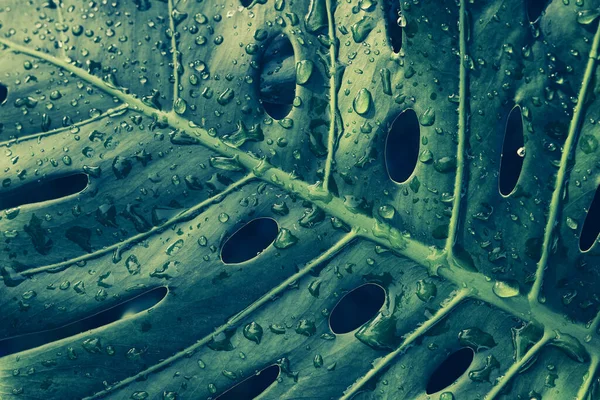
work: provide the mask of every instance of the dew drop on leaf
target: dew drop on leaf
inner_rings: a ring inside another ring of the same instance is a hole
[[[493,290],[494,294],[501,298],[506,298],[518,296],[520,292],[518,282],[512,280],[508,281],[502,281],[498,280],[494,282]]]
[[[372,96],[369,90],[363,88],[359,90],[359,91],[354,99],[353,104],[354,111],[360,115],[364,115],[368,114],[372,107]]]
[[[296,80],[297,84],[302,85],[306,84],[309,80],[312,75],[314,67],[314,63],[310,60],[302,60],[297,63],[296,68]]]

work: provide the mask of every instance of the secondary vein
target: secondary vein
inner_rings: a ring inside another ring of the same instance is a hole
[[[460,0],[459,29],[459,54],[460,58],[459,69],[459,100],[457,162],[452,210],[448,231],[448,236],[445,248],[450,261],[453,256],[453,247],[455,243],[458,229],[461,207],[461,196],[463,184],[465,160],[464,158],[467,127],[467,114],[468,102],[467,93],[467,67],[466,58],[468,57],[467,50],[467,39],[466,0]]]
[[[600,25],[599,23],[590,52],[589,57],[574,111],[569,127],[568,135],[562,151],[559,169],[556,178],[555,188],[549,206],[549,214],[544,233],[544,238],[541,253],[541,257],[537,265],[535,280],[531,290],[528,296],[530,302],[538,301],[543,283],[544,272],[547,266],[548,261],[552,245],[551,244],[555,227],[558,222],[559,206],[562,199],[563,192],[569,169],[568,166],[572,152],[576,144],[580,126],[584,115],[584,103],[594,72],[598,55],[598,48],[600,44]]]
[[[337,105],[336,70],[336,39],[332,4],[331,0],[326,0],[327,15],[328,23],[328,32],[330,45],[329,50],[330,57],[329,76],[330,76],[329,81],[330,89],[329,87],[330,121],[329,130],[328,134],[327,157],[325,165],[323,188],[328,191],[329,189],[329,183],[333,161],[333,157],[336,131]]]
[[[351,388],[346,391],[340,400],[347,400],[352,398],[370,379],[374,377],[399,355],[405,351],[408,347],[453,310],[464,300],[470,296],[470,290],[466,289],[462,289],[457,292],[453,298],[449,301],[431,318],[425,322],[412,332],[408,334],[401,345],[395,350],[383,357],[364,375],[355,382]]]
[[[91,400],[103,398],[105,395],[130,384],[134,382],[141,377],[165,367],[179,359],[186,357],[192,352],[205,345],[215,336],[236,325],[246,317],[265,304],[272,301],[273,298],[289,288],[289,285],[306,275],[317,266],[335,256],[353,240],[356,238],[356,231],[351,231],[326,251],[309,263],[297,273],[291,276],[274,288],[265,294],[242,311],[231,318],[223,325],[219,327],[209,334],[196,342],[192,345],[154,365],[140,372],[135,375],[122,380],[114,385],[104,390],[83,399],[84,400]]]

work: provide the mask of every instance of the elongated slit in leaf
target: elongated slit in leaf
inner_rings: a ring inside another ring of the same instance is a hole
[[[543,12],[551,0],[527,0],[527,10],[528,18],[531,23],[536,22]]]
[[[396,183],[403,183],[411,176],[416,166],[419,154],[420,130],[419,122],[416,114],[412,108],[403,112],[396,118],[392,124],[388,134],[385,146],[385,162],[389,177]]]
[[[590,206],[581,231],[580,236],[579,244],[581,251],[587,251],[592,247],[597,240],[600,233],[600,185],[597,189],[592,202]]]
[[[256,257],[263,251],[273,243],[278,233],[278,224],[273,218],[258,218],[251,221],[235,232],[224,244],[221,251],[221,257],[224,263],[229,264],[236,264],[251,260]]]
[[[6,103],[7,102],[8,94],[8,90],[7,86],[6,86],[0,82],[0,105],[2,105]]]
[[[35,183],[30,183],[1,195],[0,198],[0,210],[13,208],[24,205],[29,204],[58,199],[75,194],[79,193],[86,189],[89,183],[88,175],[83,173],[68,175],[52,179],[43,180]]]
[[[399,0],[384,0],[384,10],[386,18],[387,36],[393,51],[396,54],[400,52],[402,45],[402,29],[403,19],[401,15]]]
[[[331,312],[329,322],[332,331],[337,334],[342,334],[354,331],[373,318],[385,303],[386,294],[384,289],[380,286],[372,283],[368,283],[353,290],[342,298],[336,305]]]
[[[159,287],[150,290],[144,293],[94,315],[69,324],[42,331],[0,340],[0,357],[13,354],[77,335],[77,334],[108,325],[117,321],[128,318],[156,306],[160,301],[164,299],[168,291],[166,287]]]
[[[439,392],[452,384],[466,372],[472,363],[474,356],[473,350],[469,348],[462,348],[449,355],[435,370],[430,377],[426,389],[426,394],[430,395]]]
[[[296,68],[293,48],[289,39],[286,35],[281,34],[271,40],[262,57],[263,61],[260,77],[260,99],[263,107],[268,115],[277,120],[283,119],[291,111],[293,102],[295,97],[296,77]]]
[[[216,400],[251,400],[259,396],[275,382],[280,372],[280,367],[277,365],[271,365],[258,373],[246,379],[228,390],[219,396],[214,399]]]
[[[500,166],[499,181],[499,189],[502,195],[507,196],[514,190],[516,186],[521,173],[525,154],[522,119],[520,107],[516,106],[510,112],[506,125]]]

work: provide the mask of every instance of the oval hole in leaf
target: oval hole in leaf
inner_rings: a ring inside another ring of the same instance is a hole
[[[283,119],[291,111],[293,102],[295,97],[296,81],[296,68],[293,48],[289,39],[286,35],[280,34],[271,40],[262,57],[263,61],[260,77],[260,99],[264,109],[268,115],[277,120]]]
[[[386,17],[386,23],[388,39],[392,47],[394,53],[399,53],[401,49],[402,45],[402,28],[399,22],[400,18],[400,7],[399,0],[384,0],[384,9]]]
[[[353,331],[361,326],[374,317],[385,303],[386,293],[382,287],[376,284],[368,283],[353,290],[342,298],[337,304],[332,311],[329,319],[331,330],[337,334],[343,334]]]
[[[27,184],[19,188],[1,195],[0,198],[0,210],[8,209],[28,204],[37,203],[45,201],[58,199],[78,193],[86,189],[89,183],[89,179],[87,174],[79,173]]]
[[[580,234],[579,246],[582,251],[587,251],[594,245],[600,233],[600,185],[597,189],[589,209]]]
[[[403,183],[410,177],[414,170],[418,159],[420,136],[420,125],[416,113],[410,108],[399,115],[392,124],[387,137],[385,148],[385,160],[387,171],[391,179],[397,183]]]
[[[0,340],[0,357],[34,348],[104,326],[108,325],[117,321],[128,318],[153,307],[166,297],[168,291],[166,287],[160,287],[153,289],[94,315],[66,325],[56,328]]]
[[[520,106],[516,106],[511,111],[507,120],[501,158],[499,178],[499,189],[502,195],[508,196],[515,188],[522,170],[524,155],[524,149],[523,126]]]
[[[244,262],[253,259],[273,243],[278,233],[278,224],[274,219],[265,217],[252,220],[237,231],[226,241],[221,250],[221,257],[224,263],[229,264],[235,264]]]
[[[527,0],[527,10],[529,21],[533,23],[540,17],[542,13],[545,9],[550,1],[551,0]]]
[[[0,82],[0,105],[2,105],[6,103],[8,96],[8,90],[7,86],[6,86]]]
[[[253,1],[251,0],[240,0],[240,3],[242,6],[247,8],[248,7],[252,4]]]
[[[246,379],[225,392],[214,399],[217,400],[251,400],[257,397],[267,389],[274,382],[275,382],[280,372],[280,367],[277,365],[271,365],[253,376]]]
[[[426,394],[430,395],[439,392],[452,384],[467,371],[473,360],[474,356],[473,350],[469,348],[463,348],[451,354],[439,365],[429,378],[426,389]]]

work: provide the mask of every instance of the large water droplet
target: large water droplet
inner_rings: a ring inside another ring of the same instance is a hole
[[[302,85],[306,84],[310,78],[313,72],[314,67],[314,63],[310,60],[302,60],[297,63],[296,68],[296,80],[297,84]]]
[[[513,280],[507,281],[501,281],[499,280],[494,283],[494,285],[492,289],[495,294],[499,297],[504,298],[514,297],[518,295],[520,291],[518,282]]]
[[[285,249],[290,247],[296,244],[299,239],[288,229],[284,228],[280,228],[277,236],[273,244],[276,248],[281,249]]]
[[[360,20],[351,26],[352,35],[353,39],[356,43],[360,43],[364,41],[368,36],[371,31],[372,31],[376,24],[376,20],[369,16],[363,16]]]
[[[313,33],[323,28],[327,27],[328,23],[327,16],[326,2],[321,0],[310,0],[307,16],[306,14],[305,19],[305,25],[307,30],[311,33]]]
[[[369,90],[364,88],[359,91],[354,99],[353,104],[354,111],[360,115],[365,115],[371,110],[372,106],[372,96]]]

